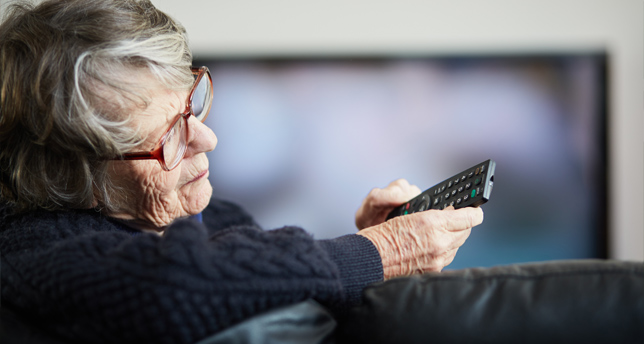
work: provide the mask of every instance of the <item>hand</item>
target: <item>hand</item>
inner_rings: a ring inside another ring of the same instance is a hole
[[[480,208],[464,208],[456,210],[452,207],[442,210],[430,210],[403,216],[396,217],[384,223],[364,229],[357,233],[371,240],[379,252],[382,260],[385,279],[433,271],[440,271],[452,262],[457,251],[470,235],[471,228],[482,223],[484,214]]]
[[[384,222],[388,214],[396,207],[408,201],[421,193],[421,191],[416,185],[410,185],[405,179],[398,179],[383,189],[377,188],[372,189],[362,203],[355,216],[356,226],[361,230]]]

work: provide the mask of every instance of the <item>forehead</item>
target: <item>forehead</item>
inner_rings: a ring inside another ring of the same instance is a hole
[[[135,120],[142,116],[158,112],[161,108],[174,107],[175,99],[177,94],[185,93],[187,98],[188,91],[177,91],[176,87],[165,85],[148,70],[144,68],[124,68],[115,70],[101,79],[89,79],[86,85],[90,91],[92,103],[106,114],[122,120]]]
[[[136,132],[141,144],[140,149],[152,149],[162,136],[172,122],[184,109],[189,90],[179,90],[163,83],[146,68],[126,68],[121,70],[113,71],[106,82],[94,81],[88,84],[93,95],[93,103],[107,116],[114,120],[123,121]]]
[[[128,75],[124,82],[133,93],[124,97],[131,97],[130,105],[121,109],[121,113],[129,117],[131,124],[137,131],[144,144],[150,142],[156,143],[167,130],[169,126],[184,109],[189,92],[189,90],[178,90],[168,87],[161,82],[149,72],[140,70]]]

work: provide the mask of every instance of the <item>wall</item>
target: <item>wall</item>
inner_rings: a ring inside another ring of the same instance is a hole
[[[156,0],[155,4],[181,21],[187,27],[195,56],[210,56],[360,53],[520,52],[550,51],[607,50],[610,55],[609,153],[610,199],[610,256],[619,259],[644,259],[644,134],[643,98],[644,90],[644,3],[640,0],[555,0],[417,1],[409,0],[387,1],[346,0],[304,1],[273,0],[266,2],[243,0],[184,1]]]

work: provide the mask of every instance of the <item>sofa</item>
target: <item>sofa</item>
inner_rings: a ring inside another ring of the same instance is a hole
[[[273,310],[250,319],[202,340],[196,344],[247,343],[488,343],[644,343],[644,262],[632,262],[608,260],[567,260],[448,271],[394,279],[372,285],[364,290],[362,304],[335,314],[311,300]],[[0,328],[3,343],[63,343],[59,339],[53,338],[8,309],[3,308]]]

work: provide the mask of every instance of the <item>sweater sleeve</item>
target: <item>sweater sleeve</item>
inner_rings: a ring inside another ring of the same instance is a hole
[[[331,307],[343,307],[355,302],[362,286],[381,278],[382,268],[373,261],[374,246],[355,235],[318,242],[301,229],[290,226],[266,232],[244,221],[212,232],[203,224],[188,220],[179,220],[167,229],[164,236],[153,234],[132,235],[120,231],[68,230],[62,227],[83,225],[66,220],[48,228],[32,227],[29,232],[19,232],[35,238],[45,236],[51,237],[50,244],[32,250],[16,237],[2,243],[2,301],[36,315],[39,321],[59,334],[93,342],[122,342],[192,343],[255,315],[274,308],[312,298]],[[14,244],[24,246],[19,249],[12,248]]]
[[[368,285],[383,280],[383,271],[382,262],[379,253],[373,244],[366,238],[362,236],[352,234],[333,239],[319,241],[320,246],[325,250],[331,259],[336,265],[344,292],[344,304],[340,306],[340,311],[348,307],[359,304],[361,300],[362,290]]]
[[[361,291],[366,285],[383,280],[382,264],[380,256],[374,245],[366,237],[355,235],[347,235],[334,239],[318,241],[320,247],[326,251],[328,256],[336,266],[344,292],[343,300],[338,300],[341,308],[359,303],[361,298]],[[254,220],[244,209],[233,203],[222,200],[213,199],[204,211],[204,222],[209,232],[215,232],[223,229],[242,225],[259,227]]]

